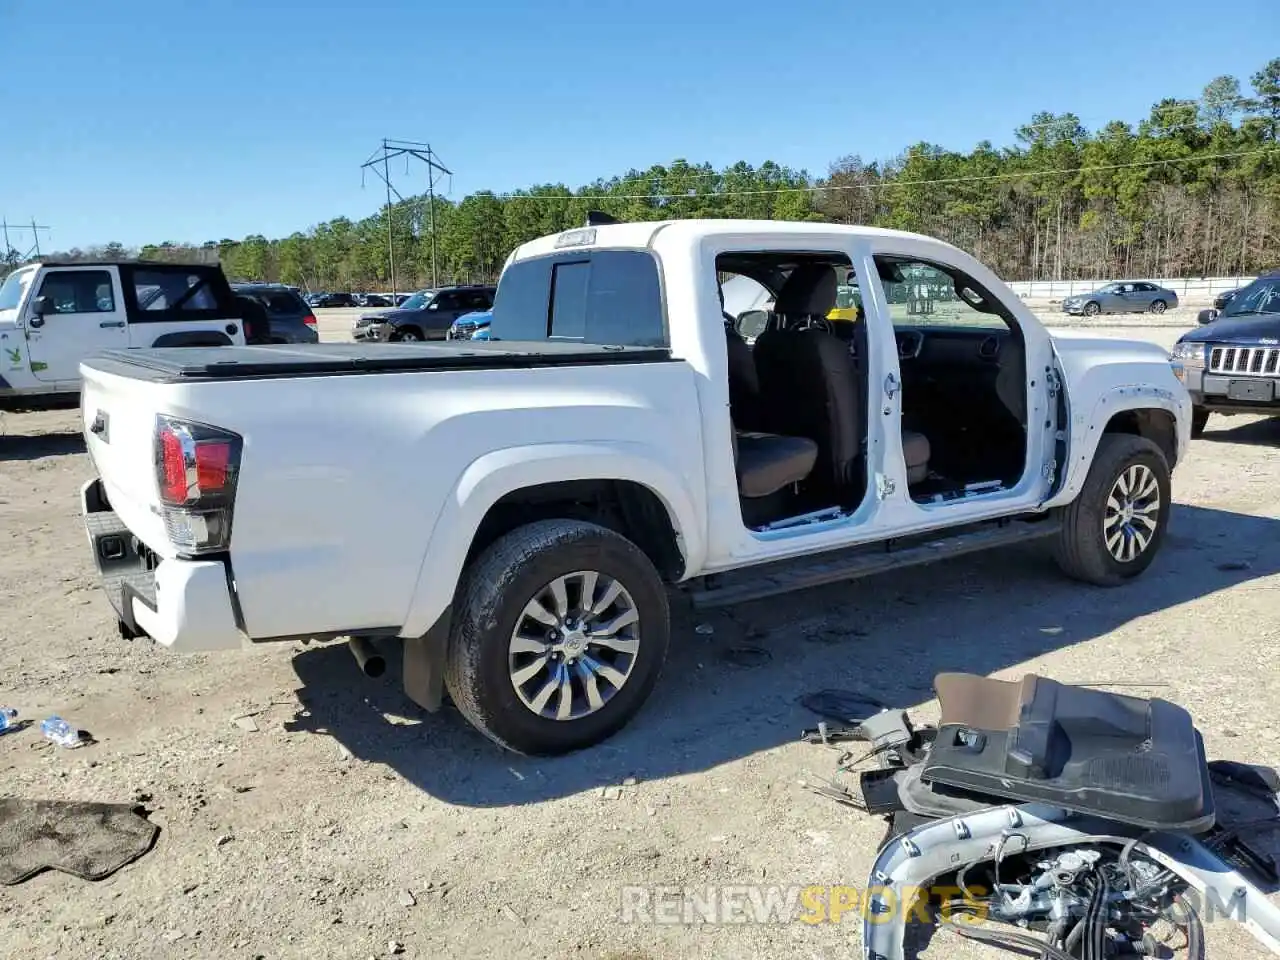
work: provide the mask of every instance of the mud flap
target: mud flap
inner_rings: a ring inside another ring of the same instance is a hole
[[[443,698],[444,663],[450,629],[451,617],[450,611],[446,610],[424,636],[403,639],[403,685],[405,694],[415,703],[429,712],[437,712],[440,708]]]

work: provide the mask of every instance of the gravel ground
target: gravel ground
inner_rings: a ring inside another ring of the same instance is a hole
[[[1164,552],[1143,580],[1104,592],[1064,581],[1039,548],[1011,550],[745,606],[700,622],[678,613],[671,659],[652,701],[628,729],[600,748],[551,762],[501,754],[452,712],[424,715],[401,697],[395,665],[383,681],[364,678],[343,646],[283,645],[237,653],[180,657],[117,638],[109,604],[97,588],[78,513],[77,488],[92,473],[71,413],[7,416],[0,420],[0,520],[14,539],[0,561],[0,700],[35,721],[55,711],[95,734],[97,744],[71,752],[49,746],[31,728],[0,738],[0,776],[7,796],[143,803],[162,830],[155,850],[105,881],[90,883],[52,872],[0,891],[0,955],[7,957],[523,957],[658,960],[681,958],[841,958],[860,955],[857,922],[734,925],[623,923],[620,908],[623,885],[863,884],[883,825],[806,791],[800,781],[832,774],[836,754],[795,740],[813,720],[796,699],[819,688],[858,690],[933,718],[931,678],[956,669],[1013,678],[1033,669],[1065,681],[1142,681],[1138,692],[1180,701],[1198,717],[1210,756],[1280,765],[1278,640],[1280,628],[1280,420],[1216,418],[1174,477],[1176,508]],[[1214,958],[1264,957],[1245,932],[1220,922],[1207,931]],[[925,957],[997,956],[941,932],[925,948]],[[1177,330],[1147,331],[1167,346]],[[231,722],[252,712],[254,731]]]

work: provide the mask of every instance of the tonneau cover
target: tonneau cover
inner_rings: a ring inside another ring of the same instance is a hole
[[[572,341],[451,341],[439,343],[333,343],[290,345],[183,347],[107,351],[84,362],[87,367],[134,379],[164,382],[308,377],[387,372],[423,372],[443,370],[488,369],[670,361],[671,355],[666,348],[591,345]]]

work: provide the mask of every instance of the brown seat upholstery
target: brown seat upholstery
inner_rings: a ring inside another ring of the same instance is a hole
[[[902,433],[902,444],[908,484],[912,484],[922,481],[928,476],[931,448],[928,439],[922,434],[904,429]]]
[[[759,380],[751,348],[736,330],[726,323],[725,328],[727,357],[729,400],[732,421],[741,430],[759,430],[763,423],[763,410]]]
[[[740,433],[734,432],[734,452],[739,491],[742,497],[753,499],[768,496],[805,479],[813,469],[818,453],[818,445],[809,439],[758,433]]]

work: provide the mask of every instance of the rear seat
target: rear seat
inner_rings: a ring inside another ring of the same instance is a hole
[[[750,499],[765,497],[803,480],[811,473],[818,455],[818,445],[810,439],[751,432],[741,433],[734,430],[734,455],[739,491],[742,497]]]

